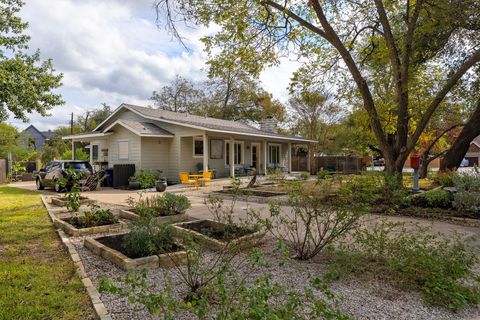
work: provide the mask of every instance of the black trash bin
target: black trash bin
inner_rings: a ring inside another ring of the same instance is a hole
[[[107,177],[106,181],[107,183],[107,187],[113,187],[113,168],[107,168],[106,171]]]
[[[135,164],[118,164],[113,166],[113,187],[116,188],[127,188],[129,183],[129,179],[130,177],[135,175]]]

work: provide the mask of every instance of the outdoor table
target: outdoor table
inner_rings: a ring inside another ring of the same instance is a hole
[[[190,173],[189,178],[191,178],[195,180],[195,190],[198,190],[198,187],[199,183],[198,183],[200,178],[203,178],[203,174],[191,174]]]

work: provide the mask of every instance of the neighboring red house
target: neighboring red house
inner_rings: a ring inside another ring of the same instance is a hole
[[[465,156],[465,159],[469,161],[469,162],[468,166],[479,165],[480,151],[480,136],[477,136],[470,144],[470,146]]]

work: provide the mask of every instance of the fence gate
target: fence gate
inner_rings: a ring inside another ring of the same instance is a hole
[[[294,155],[293,154],[291,158],[292,162],[292,171],[308,171],[308,156]]]

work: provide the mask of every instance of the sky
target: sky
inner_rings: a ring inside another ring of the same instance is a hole
[[[71,112],[76,116],[97,108],[104,102],[116,109],[122,102],[147,106],[152,92],[168,84],[177,74],[195,81],[200,81],[206,78],[206,57],[200,37],[213,31],[203,28],[183,30],[182,34],[189,49],[189,52],[163,28],[158,28],[155,23],[155,12],[152,6],[153,0],[25,0],[26,3],[20,14],[23,20],[29,22],[29,28],[25,32],[31,36],[30,50],[40,49],[42,59],[51,58],[56,71],[63,74],[63,86],[57,90],[65,100],[65,104],[50,111],[51,116],[45,118],[37,114],[29,115],[30,124],[10,117],[8,122],[21,130],[31,124],[43,131],[69,124]],[[279,66],[266,69],[260,77],[263,87],[284,103],[288,98],[287,87],[291,74],[299,66],[296,62],[284,59]]]

